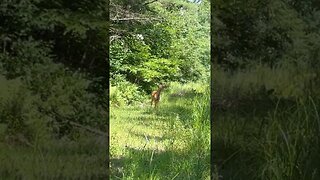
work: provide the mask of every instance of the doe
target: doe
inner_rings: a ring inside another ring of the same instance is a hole
[[[152,92],[151,97],[151,106],[152,106],[154,102],[155,106],[153,107],[157,108],[157,104],[159,103],[160,99],[160,95],[162,90],[168,86],[161,84],[158,86],[158,90]]]

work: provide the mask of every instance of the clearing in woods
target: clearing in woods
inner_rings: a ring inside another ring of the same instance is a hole
[[[209,178],[209,159],[210,123],[206,124],[207,131],[201,131],[202,138],[196,138],[199,129],[195,128],[195,114],[199,113],[200,106],[198,108],[193,104],[196,102],[205,104],[204,99],[205,94],[201,94],[191,91],[178,94],[171,94],[165,91],[162,95],[161,100],[157,109],[151,108],[149,101],[142,105],[122,107],[111,107],[110,112],[110,141],[111,167],[112,179],[126,179],[130,178],[137,179],[188,179],[199,178],[204,179]],[[192,147],[197,146],[197,148]]]

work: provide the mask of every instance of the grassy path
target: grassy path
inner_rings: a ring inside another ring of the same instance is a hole
[[[112,141],[117,143],[117,147],[126,147],[134,149],[139,149],[142,145],[144,149],[153,150],[163,151],[165,148],[165,136],[167,124],[165,121],[169,119],[165,117],[159,117],[153,112],[149,111],[150,115],[147,113],[148,111],[140,110],[137,108],[125,108],[123,109],[118,109],[113,111],[111,117],[115,116],[113,123],[111,123],[111,127]]]
[[[111,108],[110,123],[111,144],[110,142],[111,161],[112,179],[193,179],[197,177],[203,176],[204,171],[208,173],[203,166],[199,167],[199,162],[192,162],[194,157],[200,160],[196,153],[190,144],[193,142],[192,137],[194,132],[190,122],[193,120],[193,110],[194,96],[184,98],[164,98],[157,110],[151,108],[149,104],[137,106],[118,108]],[[202,158],[203,164],[206,164]]]

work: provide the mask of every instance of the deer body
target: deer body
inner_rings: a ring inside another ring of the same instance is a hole
[[[156,109],[158,102],[159,104],[161,92],[166,86],[164,85],[159,85],[159,86],[158,90],[152,92],[151,97],[151,107],[153,104],[153,102],[155,106],[154,106]]]

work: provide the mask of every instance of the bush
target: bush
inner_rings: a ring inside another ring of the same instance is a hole
[[[29,90],[36,96],[34,103],[36,107],[40,112],[43,118],[47,119],[50,128],[58,137],[62,137],[66,135],[71,135],[75,130],[71,124],[73,122],[105,130],[106,126],[105,118],[107,111],[103,108],[103,104],[98,103],[99,99],[92,93],[88,91],[91,81],[86,79],[84,75],[64,69],[63,65],[51,63],[45,64],[37,64],[32,67],[24,78],[24,82]]]
[[[121,93],[118,89],[117,87],[113,86],[112,86],[108,89],[110,89],[110,104],[113,105],[114,105],[119,107],[124,105],[125,103],[125,101],[121,95]]]
[[[145,97],[138,86],[125,80],[122,76],[115,76],[115,78],[111,80],[110,95],[110,103],[113,105],[119,106],[126,105],[132,105],[138,102],[143,102],[145,98]]]
[[[30,92],[26,90],[20,80],[21,79],[7,80],[0,78],[1,84],[6,88],[1,88],[0,107],[0,123],[5,124],[5,131],[2,135],[7,141],[9,143],[25,144],[30,145],[34,138],[34,132],[31,128],[32,124],[29,117],[32,112],[32,108],[29,108],[32,106]]]
[[[18,39],[17,41],[12,44],[10,55],[9,53],[0,53],[0,61],[1,73],[5,75],[8,79],[12,79],[26,75],[27,71],[31,68],[33,64],[40,63],[48,63],[50,60],[50,54],[49,56],[50,51],[48,45],[41,42],[35,41],[31,39],[27,40],[22,40]]]

